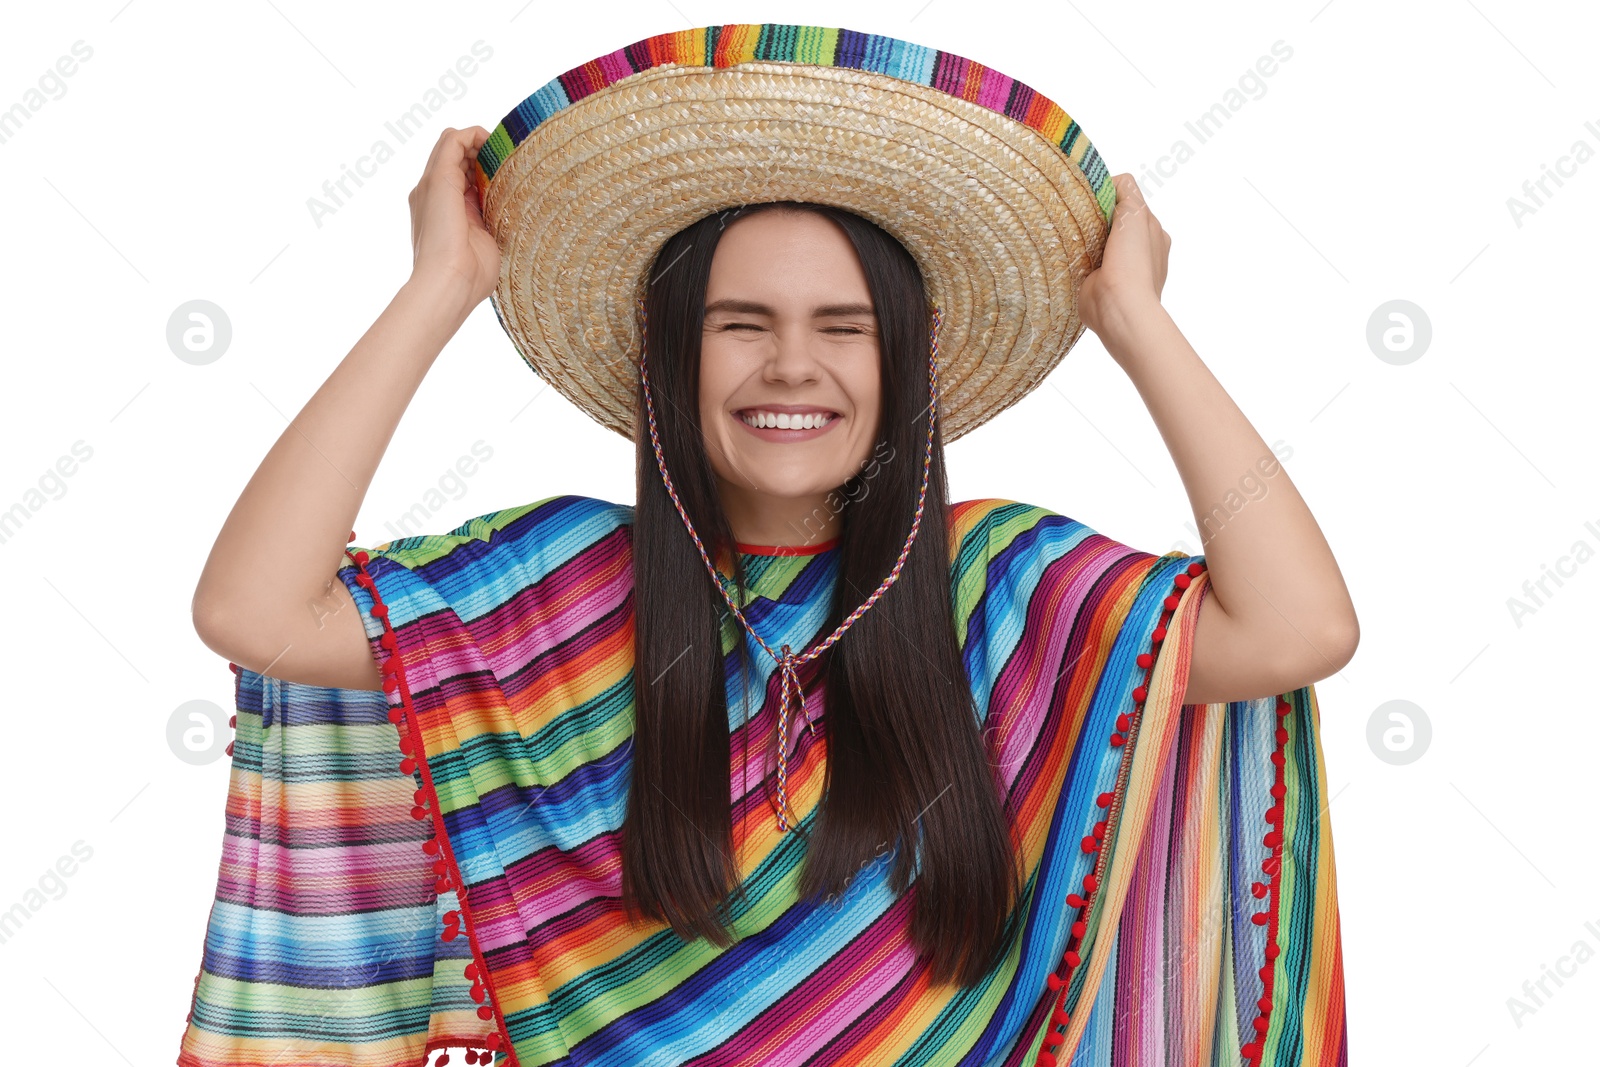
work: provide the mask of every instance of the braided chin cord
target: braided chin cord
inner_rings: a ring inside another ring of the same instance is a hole
[[[898,578],[920,528],[929,476],[935,423],[938,407],[937,351],[942,312],[934,305],[929,343],[929,379],[928,430],[918,499],[909,534],[890,572],[875,591],[824,640],[803,654],[795,654],[787,643],[777,652],[755,631],[727,589],[725,578],[717,569],[692,524],[670,478],[662,450],[649,387],[645,338],[647,314],[644,299],[638,301],[641,317],[641,352],[639,366],[649,430],[659,471],[673,504],[733,616],[775,661],[783,680],[777,727],[777,830],[785,833],[794,822],[787,794],[787,765],[790,703],[815,735],[814,724],[806,710],[803,690],[797,668],[826,651],[877,601]]]

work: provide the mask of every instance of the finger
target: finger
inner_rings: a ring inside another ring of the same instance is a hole
[[[1148,204],[1131,173],[1124,173],[1114,176],[1113,182],[1117,192],[1117,200],[1112,221],[1114,226],[1120,224],[1125,226],[1149,212]]]
[[[450,130],[447,137],[441,140],[441,146],[448,145],[439,159],[439,175],[451,188],[463,193],[473,184],[468,168],[474,165],[476,150],[472,143],[475,135],[471,130]]]
[[[424,166],[424,178],[438,170],[442,159],[449,158],[454,158],[456,150],[455,146],[457,142],[452,135],[458,132],[451,128],[442,130]]]

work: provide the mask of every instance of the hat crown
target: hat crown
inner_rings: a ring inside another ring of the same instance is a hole
[[[477,154],[477,176],[487,223],[502,249],[501,278],[490,304],[525,361],[601,424],[633,439],[638,384],[638,303],[657,252],[672,234],[715,211],[759,201],[802,200],[841,206],[874,222],[906,246],[923,273],[929,301],[946,313],[940,368],[940,435],[951,442],[1032,391],[1070,348],[1084,329],[1076,313],[1076,286],[1099,263],[1116,194],[1108,170],[1078,124],[1062,108],[1025,83],[966,57],[891,37],[839,28],[778,24],[732,24],[675,31],[642,39],[555,76],[505,116]]]

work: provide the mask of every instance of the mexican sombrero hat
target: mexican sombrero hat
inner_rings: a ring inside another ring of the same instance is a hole
[[[1116,196],[1109,173],[1081,128],[1062,108],[1022,82],[959,55],[890,37],[831,27],[735,23],[650,36],[559,74],[508,113],[479,150],[477,176],[484,217],[501,250],[501,274],[490,303],[519,353],[538,374],[603,425],[633,439],[640,336],[638,308],[651,262],[671,234],[713,212],[748,203],[799,199],[841,206],[873,221],[904,244],[922,269],[927,297],[943,310],[939,348],[940,426],[948,443],[1021,399],[1055,367],[1084,330],[1075,305],[1078,284],[1100,261]]]

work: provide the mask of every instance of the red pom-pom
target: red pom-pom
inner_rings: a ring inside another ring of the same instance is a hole
[[[1281,841],[1281,831],[1273,830],[1264,835],[1263,842],[1267,847],[1276,847]]]
[[[1279,744],[1285,743],[1288,738],[1288,732],[1286,728],[1280,727],[1276,730],[1275,735],[1276,739]]]
[[[1241,1054],[1247,1059],[1253,1061],[1257,1059],[1261,1051],[1261,1046],[1255,1042],[1245,1044],[1241,1049]]]
[[[352,557],[358,565],[363,566],[368,563],[370,558],[367,552],[363,550],[358,550]]]
[[[502,1044],[501,1035],[497,1032],[492,1032],[485,1041],[490,1050],[498,1050]]]
[[[1191,563],[1187,569],[1187,573],[1192,577],[1196,577],[1205,570],[1205,564],[1198,561]]]
[[[419,806],[413,806],[410,811],[411,816],[414,820],[421,821],[427,819],[428,815],[425,809]]]
[[[430,838],[423,843],[422,847],[424,852],[429,855],[434,855],[438,854],[440,847],[438,840],[435,838]]]
[[[1181,573],[1174,578],[1174,585],[1181,589],[1187,589],[1191,583],[1191,579],[1187,573]]]
[[[408,775],[412,774],[416,768],[416,763],[412,758],[408,757],[401,761],[399,766],[402,773]]]
[[[1059,990],[1064,981],[1058,974],[1051,972],[1047,977],[1047,987],[1053,992]]]
[[[1136,703],[1142,703],[1146,698],[1148,694],[1147,688],[1141,685],[1133,690],[1132,696]]]
[[[1251,886],[1251,892],[1253,896],[1259,899],[1266,895],[1268,888],[1264,883],[1258,882],[1254,882]]]
[[[474,1001],[481,1003],[485,998],[485,992],[481,985],[474,984],[468,993]]]
[[[1277,799],[1282,799],[1286,793],[1286,786],[1282,783],[1277,783],[1272,786],[1270,790],[1271,795]]]
[[[1271,942],[1267,946],[1265,954],[1268,959],[1276,958],[1280,953],[1279,947],[1275,942]]]
[[[1269,997],[1262,997],[1258,1002],[1258,1007],[1263,1013],[1270,1012],[1273,1003]]]
[[[1094,838],[1103,840],[1107,827],[1107,821],[1103,820],[1095,824],[1092,831]]]
[[[477,966],[475,962],[469,962],[464,969],[464,975],[467,979],[475,981],[478,975]]]
[[[1131,717],[1125,713],[1121,713],[1116,720],[1117,730],[1125,732],[1131,727]]]
[[[1127,738],[1122,733],[1112,733],[1110,740],[1110,744],[1114,747],[1122,747],[1126,742]]]
[[[1104,808],[1110,806],[1114,795],[1110,792],[1103,792],[1098,795],[1096,802],[1097,806]]]
[[[1066,903],[1071,907],[1076,908],[1081,908],[1085,906],[1087,902],[1085,899],[1076,893],[1069,893],[1066,899]]]
[[[1180,597],[1175,594],[1170,594],[1164,598],[1163,605],[1166,610],[1170,611],[1175,609],[1178,605]]]
[[[229,723],[230,728],[237,728],[237,715],[235,714],[230,716]]]
[[[387,620],[389,616],[389,610],[387,606],[381,603],[374,605],[370,613],[375,617],[381,620]]]
[[[225,748],[225,753],[230,756],[233,754],[234,748],[234,742],[230,741]]]
[[[1068,950],[1064,955],[1064,959],[1070,966],[1075,967],[1081,963],[1081,958],[1075,950]]]
[[[487,1020],[493,1018],[493,1009],[487,1005],[478,1007],[477,1012],[479,1019]]]
[[[1083,852],[1087,853],[1095,851],[1100,847],[1098,841],[1092,836],[1086,836],[1082,839],[1081,846]]]
[[[1035,1067],[1058,1067],[1058,1062],[1054,1054],[1048,1051],[1042,1051],[1039,1052],[1035,1061]]]
[[[1153,658],[1150,653],[1140,653],[1136,658],[1136,664],[1142,668],[1149,668],[1153,663]]]
[[[1167,634],[1167,630],[1165,626],[1159,626],[1152,632],[1152,643],[1160,643]]]
[[[1086,934],[1086,922],[1081,921],[1074,922],[1071,928],[1071,932],[1074,937],[1081,938]]]
[[[1097,887],[1098,881],[1097,876],[1091,873],[1086,875],[1084,879],[1084,886],[1087,891],[1091,892]]]
[[[1070,1018],[1068,1014],[1065,1010],[1058,1007],[1052,1014],[1052,1025],[1061,1026],[1068,1026],[1070,1023]]]
[[[1260,912],[1252,915],[1250,920],[1256,925],[1266,925],[1270,917],[1268,913],[1264,912]]]

